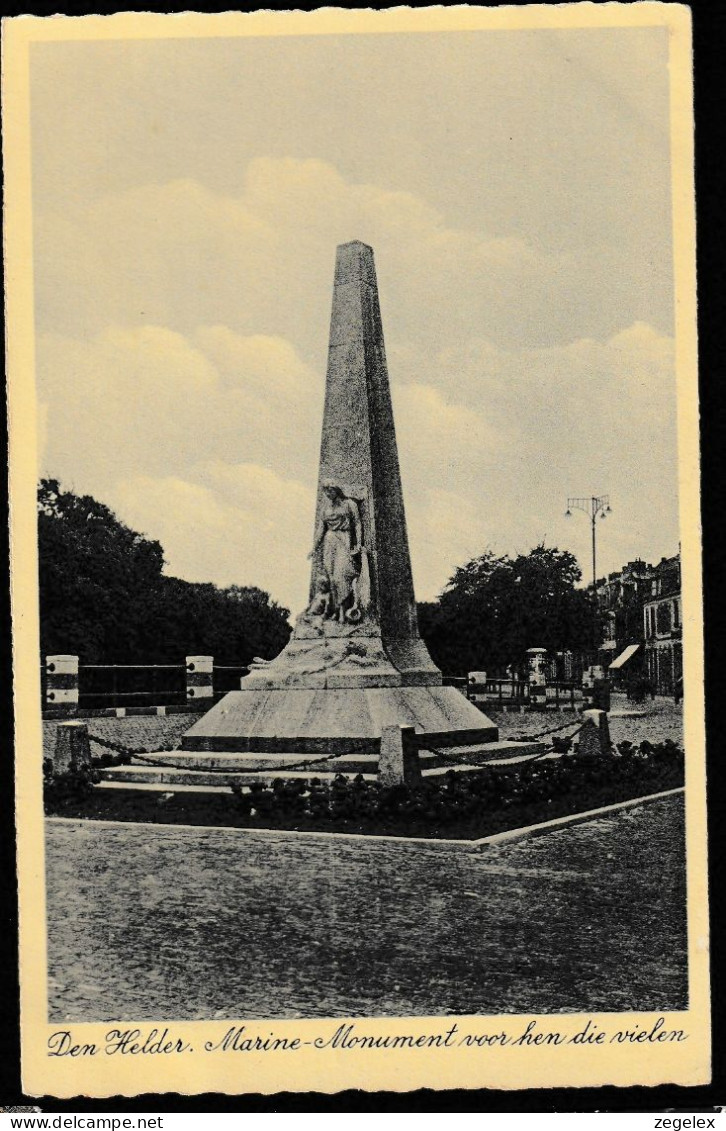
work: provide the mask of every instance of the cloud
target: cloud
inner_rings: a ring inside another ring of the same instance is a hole
[[[332,165],[319,160],[258,157],[248,163],[240,196],[222,195],[191,179],[143,185],[102,196],[87,205],[72,201],[63,212],[45,212],[37,217],[35,235],[37,309],[40,329],[75,334],[114,324],[156,323],[190,336],[198,325],[223,324],[238,333],[278,336],[295,341],[305,357],[323,355],[334,246],[357,237],[374,246],[392,299],[388,303],[404,337],[437,340],[459,327],[478,325],[496,337],[501,331],[519,333],[522,303],[551,302],[552,287],[568,286],[558,258],[547,257],[523,238],[447,225],[442,214],[416,194],[346,181]]]
[[[419,194],[348,180],[332,164],[312,159],[258,157],[248,163],[239,195],[223,195],[192,179],[142,185],[37,219],[38,391],[48,419],[44,467],[70,484],[128,507],[149,523],[154,510],[190,506],[209,535],[182,550],[176,525],[158,518],[170,540],[169,559],[188,575],[227,580],[243,567],[276,596],[278,584],[305,592],[309,528],[290,526],[299,541],[288,544],[289,576],[278,571],[279,544],[253,544],[280,505],[290,525],[290,502],[233,469],[256,467],[312,493],[317,472],[334,244],[357,237],[375,246],[411,545],[421,597],[438,593],[464,555],[486,549],[526,550],[544,537],[572,547],[587,562],[589,530],[561,522],[566,495],[611,492],[615,513],[602,549],[610,569],[626,557],[671,552],[677,538],[673,341],[643,318],[610,248],[592,245],[585,257],[545,253],[530,239],[452,225]],[[232,554],[214,533],[221,518],[236,524]],[[252,545],[243,551],[237,532],[245,530]]]
[[[418,599],[431,599],[439,593],[457,566],[481,554],[491,543],[491,531],[488,526],[486,513],[475,498],[436,488],[429,488],[422,496],[414,498],[408,508],[407,521],[412,543],[412,566]]]
[[[418,483],[425,485],[440,480],[442,476],[470,478],[472,460],[481,465],[496,457],[500,447],[499,437],[488,422],[485,412],[449,399],[452,391],[425,384],[393,385],[392,394],[401,462],[413,486]]]
[[[314,493],[302,484],[285,479],[256,464],[227,465],[212,462],[190,470],[190,478],[136,476],[118,482],[111,495],[111,502],[126,523],[163,543],[167,573],[193,581],[213,581],[219,585],[258,585],[269,590],[274,598],[296,612],[305,605],[307,589],[302,548],[311,541],[314,512]],[[299,559],[290,549],[299,547]]]
[[[608,522],[598,527],[599,571],[611,571],[638,555],[655,559],[674,550],[678,541],[677,502],[677,451],[673,341],[646,324],[636,323],[605,340],[581,339],[550,349],[504,350],[479,337],[435,354],[409,347],[388,351],[402,386],[394,391],[406,497],[410,498],[409,531],[417,567],[417,584],[421,597],[436,594],[466,556],[475,556],[491,545],[498,552],[524,552],[542,540],[574,551],[582,564],[586,580],[590,575],[590,527],[582,515],[565,520],[566,497],[610,493],[613,510]],[[426,432],[420,422],[408,432],[409,406],[420,401],[429,406],[431,422],[441,422],[440,443],[433,424]],[[447,412],[452,421],[463,415],[449,434],[446,429]],[[435,402],[436,393],[446,398],[446,412]]]
[[[109,327],[87,340],[44,334],[38,341],[38,390],[52,426],[47,431],[42,467],[88,491],[107,492],[117,481],[140,473],[155,476],[179,473],[203,460],[221,459],[233,464],[243,458],[273,466],[284,475],[314,474],[322,407],[323,379],[306,366],[288,341],[262,336],[241,337],[223,326],[199,327],[192,340],[164,326]]]
[[[271,396],[286,398],[296,403],[316,394],[321,379],[300,359],[291,343],[279,337],[260,335],[240,336],[224,325],[198,327],[194,335],[194,341],[214,364],[221,378],[227,386],[238,388],[248,396],[257,396],[266,400]]]
[[[189,577],[255,581],[296,608],[304,598],[320,431],[335,243],[358,238],[375,248],[413,562],[419,597],[434,596],[460,562],[491,545],[500,552],[525,550],[544,537],[589,558],[590,530],[582,515],[563,519],[566,495],[610,492],[614,509],[597,542],[603,564],[614,568],[629,557],[671,553],[677,539],[672,275],[667,30],[617,29],[325,38],[39,44],[32,62],[34,249],[38,373],[46,470],[118,507],[124,518],[161,538],[172,569]]]
[[[207,358],[180,335],[158,325],[128,328],[110,327],[88,341],[54,335],[43,336],[38,340],[37,367],[39,396],[47,405],[51,422],[43,463],[60,475],[104,491],[120,476],[129,475],[139,468],[160,474],[171,459],[176,466],[193,459],[198,442],[198,409],[203,409],[217,393],[217,372]]]
[[[126,523],[140,525],[164,544],[170,568],[186,578],[258,584],[297,610],[305,601],[322,409],[323,377],[304,362],[293,343],[273,335],[241,335],[219,324],[198,327],[189,339],[163,326],[111,327],[85,342],[56,335],[41,338],[38,352],[40,392],[48,428],[43,468],[67,483],[113,504]],[[459,563],[492,545],[502,552],[525,551],[543,539],[572,548],[589,570],[589,527],[563,518],[567,495],[611,492],[614,513],[601,539],[603,568],[613,569],[637,553],[659,557],[677,543],[673,341],[638,322],[607,340],[582,339],[548,349],[503,350],[482,337],[432,353],[406,345],[388,350],[398,379],[392,389],[410,541],[419,597],[430,598],[440,591]]]
[[[675,416],[674,341],[644,323],[636,323],[606,340],[578,339],[556,347],[503,350],[490,341],[477,337],[434,353],[408,346],[390,351],[397,376],[404,387],[421,385],[444,391],[453,408],[485,414],[491,430],[502,442],[541,445],[560,437],[571,446],[580,435],[599,432],[599,446],[618,435],[630,435],[636,427],[644,430],[643,442],[651,443],[654,431],[674,428]],[[676,455],[673,448],[668,449],[671,459]]]
[[[163,326],[110,327],[87,341],[47,334],[38,342],[38,380],[43,418],[53,423],[46,433],[41,465],[44,472],[61,478],[69,487],[95,495],[112,506],[127,524],[162,542],[170,573],[195,581],[211,580],[219,584],[258,584],[295,610],[303,606],[307,589],[305,557],[312,541],[315,481],[322,409],[323,378],[305,365],[289,342],[265,335],[239,336],[222,325],[198,328],[192,341]]]
[[[191,340],[160,326],[111,327],[87,341],[47,334],[38,341],[38,376],[45,417],[54,423],[46,438],[41,467],[76,489],[93,493],[116,508],[122,520],[163,542],[170,571],[191,580],[259,584],[296,609],[305,599],[322,410],[323,378],[304,363],[291,343],[269,335],[242,336],[221,325],[198,327]],[[472,463],[496,450],[496,438],[481,414],[461,404],[452,404],[441,390],[429,385],[407,384],[393,390],[406,495],[420,514],[429,484],[444,475],[447,481],[467,484]],[[423,539],[430,539],[431,519],[422,519]]]

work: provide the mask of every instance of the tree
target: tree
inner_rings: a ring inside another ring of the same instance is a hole
[[[162,546],[125,526],[108,507],[91,497],[63,490],[57,480],[47,478],[40,483],[38,494],[38,522],[41,654],[76,653],[84,663],[178,663],[187,654],[211,654],[220,662],[246,664],[256,655],[272,659],[289,639],[288,612],[260,588],[233,586],[224,590],[210,583],[192,583],[165,575]]]
[[[458,568],[437,601],[419,606],[421,630],[435,660],[446,673],[463,674],[474,669],[502,673],[508,665],[524,672],[527,648],[544,646],[548,651],[587,650],[593,643],[595,610],[590,594],[576,587],[582,573],[572,553],[539,545],[529,552],[515,557],[497,556],[490,551]]]
[[[41,480],[38,493],[38,524],[41,648],[44,653],[75,652],[91,662],[108,652],[113,643],[123,654],[132,642],[143,604],[159,586],[164,560],[160,543],[146,539],[121,523],[109,509],[90,496],[78,496],[61,488],[56,479]]]

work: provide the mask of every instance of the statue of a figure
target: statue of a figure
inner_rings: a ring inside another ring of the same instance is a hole
[[[315,534],[313,550],[309,557],[318,557],[323,576],[327,583],[323,590],[327,598],[327,607],[324,614],[341,622],[355,623],[361,619],[362,613],[359,600],[358,583],[361,573],[361,556],[365,549],[362,543],[362,526],[359,508],[355,500],[345,496],[341,488],[333,484],[323,484],[325,500]],[[316,585],[319,593],[320,582]]]
[[[304,615],[309,618],[324,616],[328,615],[330,604],[330,587],[327,577],[320,577],[317,582],[315,592]]]
[[[331,604],[330,587],[327,577],[320,573],[315,580],[315,590],[307,607],[296,619],[296,628],[307,628],[313,630],[313,634],[322,636],[325,619],[331,616]],[[304,632],[305,637],[310,637],[310,632]]]

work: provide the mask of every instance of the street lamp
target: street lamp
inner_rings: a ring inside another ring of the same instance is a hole
[[[579,509],[588,515],[591,521],[592,531],[592,560],[593,582],[593,592],[595,596],[597,579],[596,566],[596,524],[597,518],[604,519],[611,511],[608,495],[596,497],[568,498],[567,503],[566,517],[572,517],[572,508]]]

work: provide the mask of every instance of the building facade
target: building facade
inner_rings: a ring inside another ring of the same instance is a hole
[[[650,582],[653,567],[640,558],[627,563],[620,571],[613,572],[598,582],[596,592],[602,627],[602,638],[597,661],[608,672],[615,687],[624,686],[636,679],[642,679],[644,666],[643,633],[643,610],[645,602],[650,594]]]
[[[664,558],[653,569],[650,581],[650,593],[643,606],[643,632],[645,648],[645,668],[649,684],[659,694],[680,696],[682,692],[682,609],[680,555],[670,558]]]
[[[598,581],[596,592],[602,627],[602,637],[598,655],[598,663],[608,671],[614,687],[629,688],[639,683],[654,693],[665,695],[678,694],[682,671],[682,654],[681,645],[682,615],[680,585],[680,555],[663,559],[655,566],[640,559],[627,563],[622,569]]]

